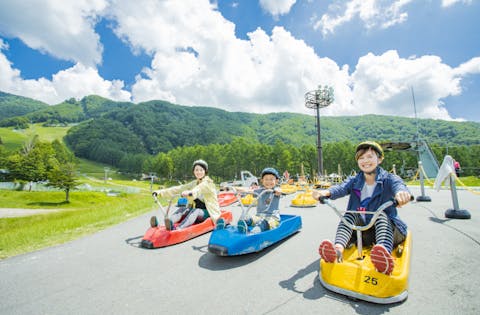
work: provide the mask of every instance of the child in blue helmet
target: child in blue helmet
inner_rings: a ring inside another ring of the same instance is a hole
[[[332,187],[327,190],[314,190],[312,196],[317,200],[322,197],[327,197],[335,199],[348,195],[350,196],[347,209],[359,211],[356,213],[346,212],[344,218],[352,225],[364,225],[370,222],[372,215],[361,213],[365,211],[375,211],[380,205],[389,200],[396,199],[399,207],[409,202],[411,195],[401,178],[393,174],[389,173],[379,166],[384,157],[383,149],[377,142],[367,141],[359,144],[356,149],[356,158],[360,171],[357,175],[347,178],[342,184]],[[373,245],[370,256],[373,264],[379,272],[389,275],[393,271],[394,263],[391,253],[394,247],[405,239],[407,232],[407,225],[398,217],[396,206],[391,206],[382,212],[373,226],[362,234],[363,244],[368,245]],[[319,253],[323,260],[330,263],[341,260],[344,248],[352,242],[353,230],[340,220],[334,243],[329,240],[322,241],[319,248]]]
[[[256,214],[244,218],[240,218],[237,224],[238,231],[242,233],[247,233],[249,227],[252,227],[250,233],[258,233],[278,227],[280,220],[280,215],[279,204],[281,193],[280,189],[276,189],[279,179],[279,175],[276,169],[269,167],[261,171],[261,180],[262,186],[259,188],[252,191],[258,196],[265,190],[273,190],[273,192],[265,192],[257,199],[257,205]],[[225,227],[225,223],[221,217],[217,222],[217,229],[221,229]]]

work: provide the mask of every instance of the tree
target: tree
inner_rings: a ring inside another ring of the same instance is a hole
[[[55,158],[51,158],[49,163],[53,166],[49,171],[47,176],[49,181],[47,185],[49,186],[56,187],[65,191],[66,195],[66,202],[69,202],[69,194],[70,190],[76,187],[78,183],[77,184],[75,176],[76,174],[76,169],[75,164],[70,162],[66,163],[61,163]]]
[[[55,157],[60,163],[75,162],[75,158],[74,154],[70,151],[68,149],[63,143],[58,140],[54,140],[51,144],[52,147],[55,153]]]

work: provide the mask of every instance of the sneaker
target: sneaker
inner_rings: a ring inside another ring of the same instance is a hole
[[[262,228],[261,230],[260,226],[255,226],[250,232],[253,234],[257,234],[262,232]]]
[[[166,230],[174,230],[174,225],[171,219],[167,218],[164,221],[165,226]]]
[[[248,227],[245,221],[244,220],[240,220],[237,225],[237,229],[239,233],[246,234],[248,231]]]
[[[370,255],[371,260],[377,271],[384,274],[389,275],[392,273],[394,266],[394,260],[389,252],[384,246],[380,244],[376,244],[372,249]]]
[[[216,230],[220,230],[225,229],[226,225],[226,223],[224,219],[223,218],[219,218],[216,223],[216,227],[215,228]]]
[[[332,263],[337,259],[337,251],[335,248],[333,243],[329,240],[325,240],[321,242],[321,243],[318,250],[321,257],[325,262]]]
[[[156,216],[152,216],[150,220],[150,224],[152,228],[157,227],[158,225],[158,221]]]

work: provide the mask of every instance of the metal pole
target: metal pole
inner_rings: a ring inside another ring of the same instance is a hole
[[[470,219],[471,215],[469,211],[464,209],[460,209],[459,206],[457,193],[455,179],[456,178],[454,174],[450,174],[449,177],[451,193],[453,204],[453,209],[447,209],[445,213],[445,217],[449,218],[458,219]]]
[[[108,182],[107,181],[108,173],[109,169],[108,167],[104,167],[104,183]]]
[[[432,201],[430,197],[425,195],[424,182],[424,173],[423,166],[421,161],[418,161],[418,167],[420,179],[420,181],[421,195],[416,198],[416,201],[423,202],[423,201],[428,202]]]
[[[460,210],[459,206],[457,193],[455,179],[452,173],[449,178],[450,182],[451,193],[453,204],[453,210],[456,211]]]
[[[320,176],[318,177],[323,176],[323,155],[321,142],[320,121],[320,109],[318,106],[316,110],[317,112],[317,143],[318,163],[318,174]]]
[[[312,91],[305,93],[305,106],[312,109],[316,109],[316,118],[317,136],[318,172],[319,177],[323,176],[324,169],[323,166],[323,153],[321,141],[320,118],[320,109],[329,106],[334,100],[334,92],[332,87],[324,86],[326,87],[319,86],[317,90]]]

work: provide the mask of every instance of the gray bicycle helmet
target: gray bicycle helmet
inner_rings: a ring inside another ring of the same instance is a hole
[[[201,159],[194,161],[192,166],[192,170],[194,169],[196,165],[200,165],[205,171],[207,174],[208,172],[208,163],[205,161]]]

